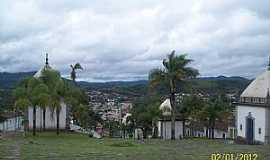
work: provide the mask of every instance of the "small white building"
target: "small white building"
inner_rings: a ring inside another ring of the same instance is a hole
[[[240,100],[237,104],[236,108],[237,114],[237,134],[238,136],[246,139],[248,143],[252,143],[256,141],[264,143],[269,144],[270,140],[270,95],[269,91],[270,87],[270,65],[269,69],[257,77],[244,91],[240,96]]]
[[[211,138],[212,136],[211,129],[206,127],[205,123],[201,122],[195,122],[191,121],[193,122],[187,122],[185,130],[185,136],[190,137],[202,137]],[[217,139],[234,139],[236,136],[236,130],[234,126],[235,125],[228,124],[230,125],[220,122],[216,122],[216,123],[214,131],[214,138]]]
[[[50,130],[51,129],[56,129],[57,124],[56,115],[56,111],[51,109],[53,107],[48,106],[46,109],[45,120],[45,125],[46,129]],[[68,116],[68,112],[66,104],[63,102],[61,102],[61,107],[59,119],[59,128],[63,130],[69,127]],[[43,127],[43,109],[39,107],[36,107],[36,129],[40,129],[40,131]],[[27,113],[28,122],[28,126],[30,130],[33,129],[33,107],[30,106],[28,109],[28,115]],[[34,78],[40,78],[42,75],[42,71],[45,70],[53,70],[49,65],[48,61],[48,57],[46,55],[46,62],[45,66],[40,69],[34,76]]]
[[[163,139],[171,139],[171,106],[170,99],[166,99],[160,106],[160,108],[159,108],[162,112],[163,118],[159,119],[158,123],[157,121],[158,131],[158,137],[159,137]],[[175,127],[175,138],[177,139],[181,139],[179,138],[183,137],[183,120],[178,116],[176,116]]]
[[[0,122],[0,131],[4,132],[15,131],[19,130],[23,130],[23,126],[22,123],[23,119],[22,116],[16,116],[13,114],[6,114],[8,115],[3,116],[7,119],[2,122]]]

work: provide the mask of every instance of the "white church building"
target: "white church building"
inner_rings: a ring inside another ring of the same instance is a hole
[[[171,139],[171,105],[170,100],[168,97],[160,106],[160,108],[159,108],[162,112],[162,118],[159,119],[157,123],[158,131],[158,137],[162,138],[163,139]],[[176,115],[175,126],[175,138],[178,139],[182,138],[183,136],[183,121],[180,117]]]
[[[236,109],[237,115],[236,119],[237,131],[237,136],[245,138],[248,143],[251,144],[255,142],[259,142],[269,144],[270,140],[269,135],[270,137],[270,95],[269,91],[270,87],[270,65],[268,70],[263,73],[256,78],[244,91],[240,97],[240,101],[236,105]]]
[[[49,105],[46,109],[45,118],[45,126],[47,130],[55,129],[57,128],[56,111],[53,111]],[[67,119],[68,115],[67,107],[65,103],[63,101],[61,104],[61,107],[59,119],[59,128],[62,130],[66,129],[68,127],[69,123]],[[36,107],[36,129],[38,130],[42,130],[43,128],[43,109],[40,107]],[[48,55],[46,55],[46,63],[34,76],[34,78],[40,78],[42,75],[42,71],[45,70],[54,70],[49,66],[48,59]],[[30,130],[33,129],[33,107],[28,107],[28,112],[27,116],[28,120],[28,127]]]

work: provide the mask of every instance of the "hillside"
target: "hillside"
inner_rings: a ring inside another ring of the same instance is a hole
[[[131,96],[141,96],[146,94],[147,92],[148,81],[146,80],[140,80],[138,81],[116,81],[100,83],[90,82],[78,82],[81,88],[83,88],[86,90],[98,90],[103,92],[110,93],[112,92],[124,95]]]
[[[211,95],[221,93],[241,93],[251,81],[251,80],[245,78],[239,77],[231,77],[220,76],[216,77],[202,77],[190,80],[192,88],[195,92],[198,92]],[[138,81],[118,81],[101,83],[91,82],[78,82],[80,87],[86,90],[96,90],[107,93],[116,93],[130,97],[136,97],[146,95],[148,91],[148,80],[140,80]],[[33,76],[35,72],[8,73],[4,72],[5,73],[0,73],[0,107],[12,106],[11,92],[18,82],[26,77]],[[160,89],[161,93],[165,93],[165,89]]]
[[[251,81],[251,80],[245,78],[239,77],[231,77],[220,76],[216,77],[203,77],[190,80],[190,88],[188,90],[192,89],[193,91],[211,95],[215,94],[224,93],[236,93],[240,94],[247,86]],[[83,82],[79,82],[80,86],[88,90],[98,90],[106,92],[116,92],[122,94],[138,96],[144,95],[147,93],[148,89],[148,81],[146,80],[142,80],[138,81],[129,81],[131,82],[123,81],[124,82],[119,81],[115,82],[97,83]],[[160,93],[166,93],[165,89],[160,88]]]
[[[221,92],[228,93],[238,93],[240,94],[248,85],[251,81],[251,80],[241,77],[231,77],[219,76],[217,77],[207,77],[199,78],[191,80],[193,88],[201,92],[209,94],[216,94]]]
[[[14,88],[19,81],[27,77],[33,76],[35,72],[22,72],[14,73],[0,72],[0,89],[10,89]]]
[[[235,93],[242,92],[245,87],[252,81],[242,77],[231,77],[219,76],[217,77],[201,77],[194,79],[190,80],[192,88],[197,91],[209,94],[214,94],[218,92]],[[125,94],[136,95],[143,95],[147,92],[148,86],[147,88],[148,82],[147,80],[140,80],[136,81],[116,81],[100,83],[101,82],[78,82],[79,86],[87,90],[98,90],[110,92],[111,91],[117,92]],[[35,72],[28,72],[10,73],[4,72],[0,74],[0,88],[5,90],[9,89],[13,89],[19,81],[29,76],[33,76]]]

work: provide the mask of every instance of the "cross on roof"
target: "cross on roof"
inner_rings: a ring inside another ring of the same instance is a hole
[[[46,63],[44,64],[48,65],[49,64],[48,61],[48,53],[46,53]]]

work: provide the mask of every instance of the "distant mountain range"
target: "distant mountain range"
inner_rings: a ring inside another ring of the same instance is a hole
[[[34,72],[24,72],[12,73],[4,72],[0,72],[0,89],[13,89],[16,85],[18,82],[27,77],[33,76],[36,73]]]
[[[219,76],[217,77],[201,77],[194,79],[190,80],[192,85],[192,88],[199,91],[204,93],[213,94],[217,92],[236,93],[240,92],[252,81],[242,77],[231,77]],[[124,94],[137,95],[146,94],[148,87],[148,80],[139,80],[137,81],[121,81],[103,82],[105,83],[97,82],[77,82],[81,87],[88,90],[100,90],[109,92],[113,91],[114,92],[118,92]],[[29,76],[33,76],[35,72],[22,72],[14,73],[0,72],[0,89],[13,89],[19,81]]]
[[[241,77],[231,77],[220,76],[216,77],[201,77],[194,79],[190,80],[191,83],[189,83],[193,91],[199,92],[205,94],[212,95],[222,93],[227,93],[240,94],[247,86],[251,81],[251,80]],[[112,94],[116,93],[122,95],[124,95],[131,98],[143,96],[147,94],[153,92],[149,92],[148,84],[148,80],[139,80],[137,81],[118,81],[99,83],[101,82],[77,82],[81,88],[88,91],[93,90],[100,91],[105,93]],[[16,84],[24,78],[33,76],[36,72],[24,72],[14,73],[0,72],[0,110],[3,109],[8,108],[13,105],[12,92],[11,92],[16,86]],[[159,87],[158,91],[162,94],[166,94],[167,92],[166,88]]]

